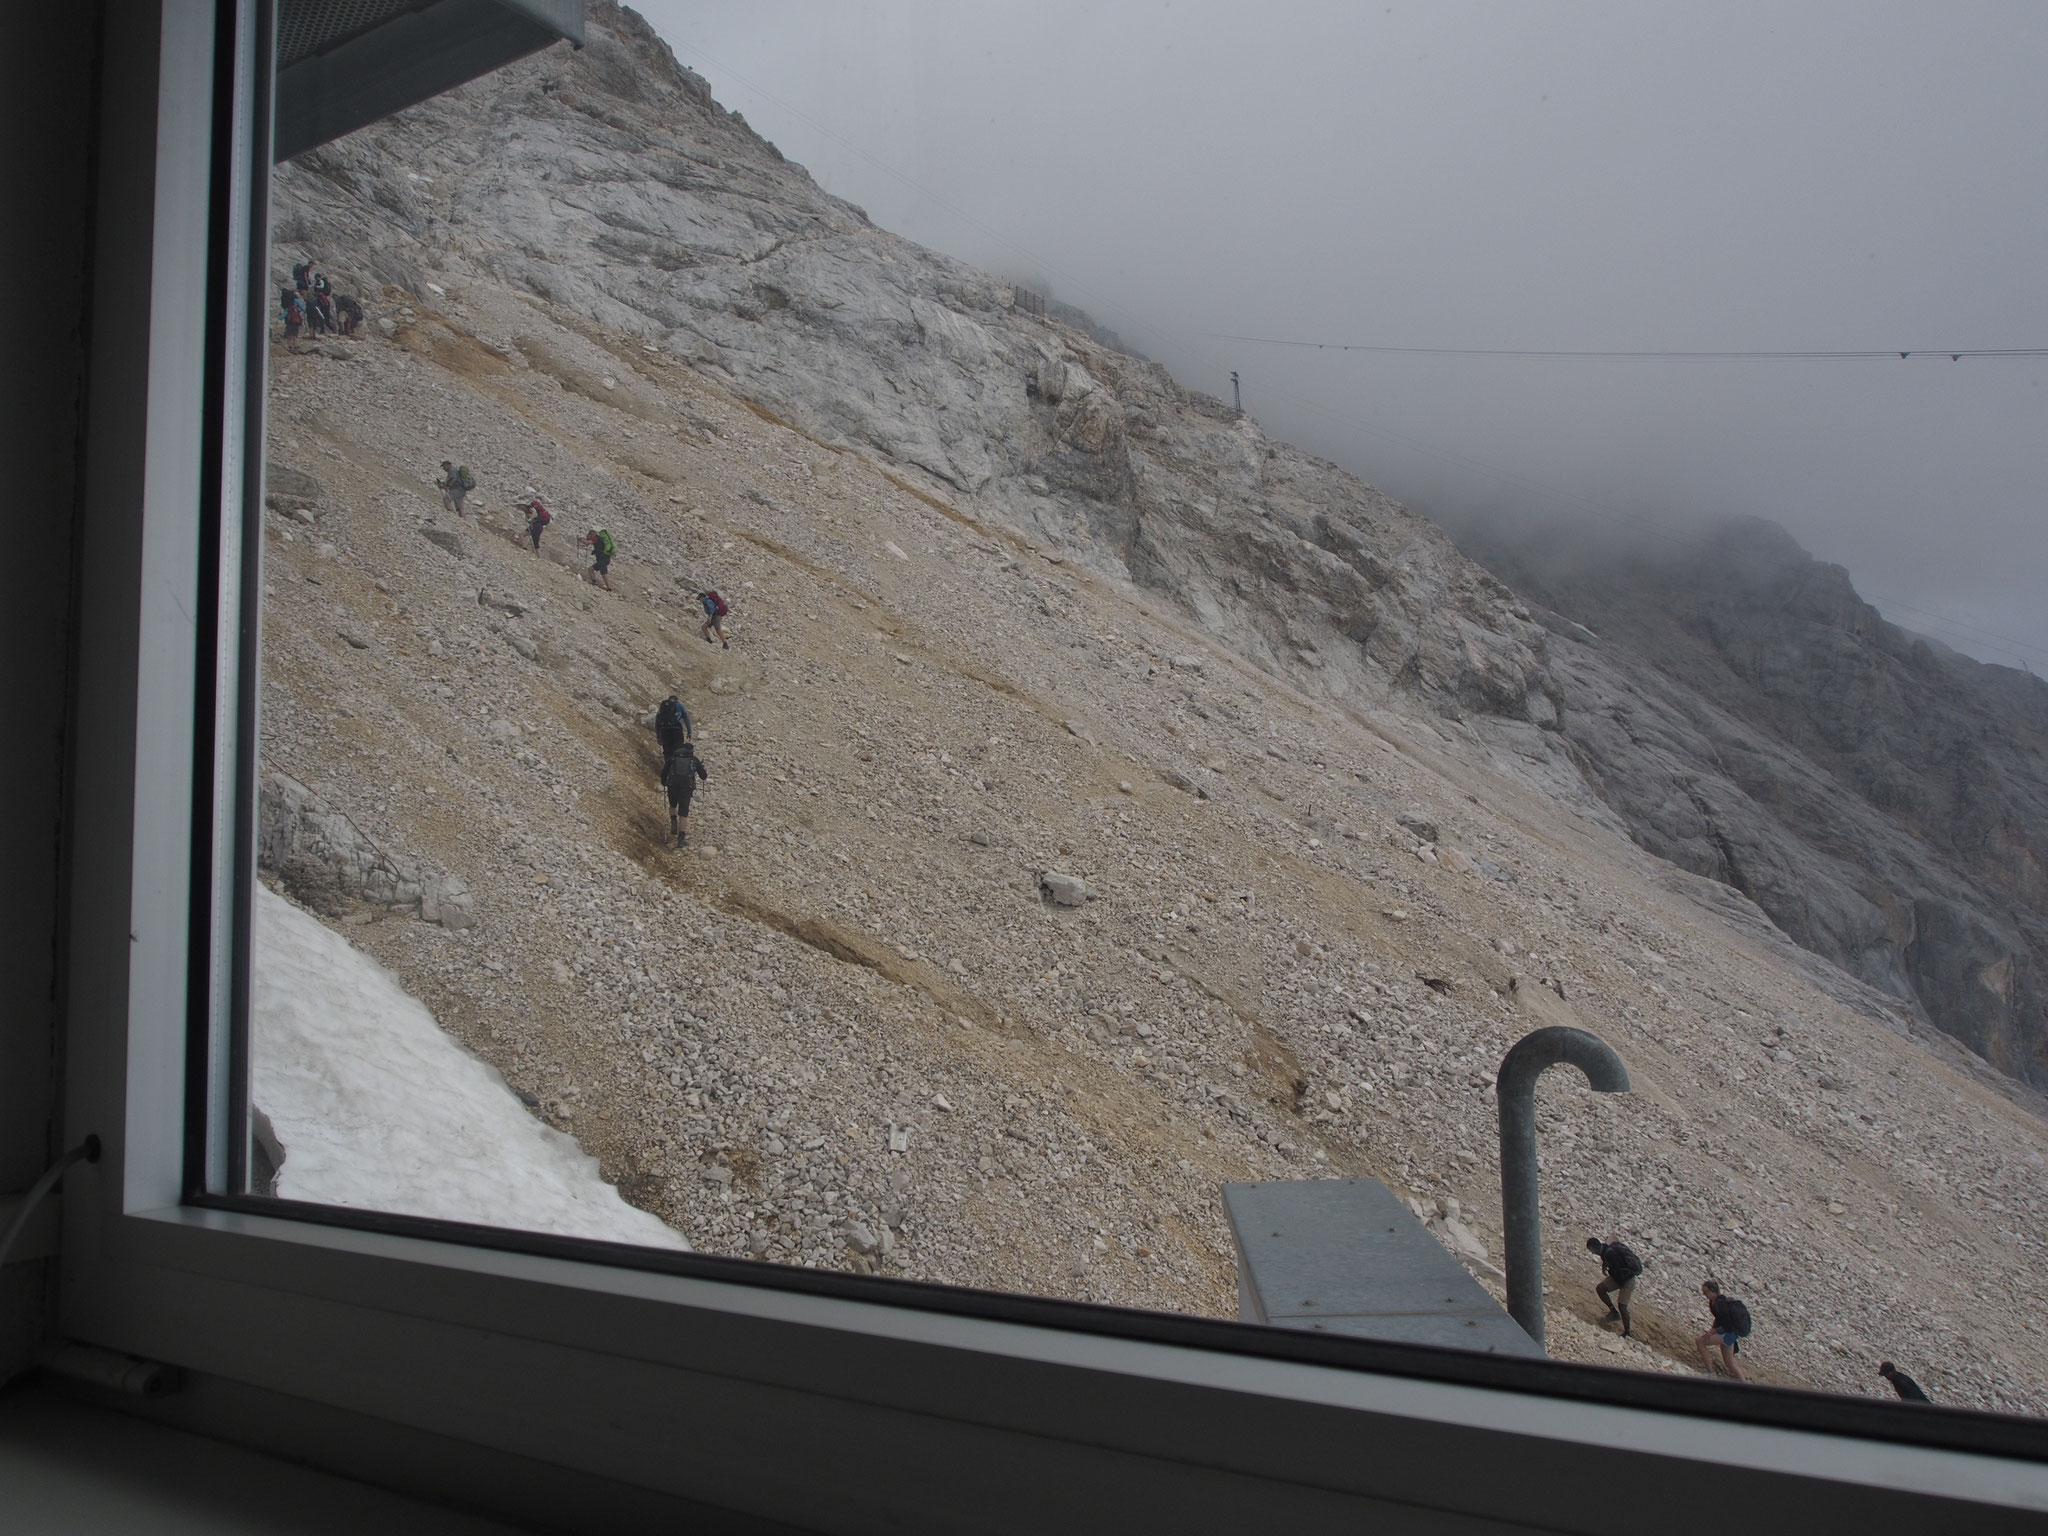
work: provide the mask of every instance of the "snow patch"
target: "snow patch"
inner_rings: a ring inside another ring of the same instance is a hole
[[[390,971],[299,908],[259,885],[253,972],[251,1098],[270,1120],[285,1153],[275,1192],[285,1198],[687,1251],[688,1240],[655,1217],[629,1205],[600,1177],[598,1164],[569,1136],[533,1119],[496,1071],[453,1040]]]

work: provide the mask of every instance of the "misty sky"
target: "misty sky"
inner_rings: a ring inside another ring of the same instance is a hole
[[[2048,347],[2048,5],[2025,3],[1920,5],[1226,4],[1219,0],[1060,0],[964,5],[917,0],[643,0],[640,8],[726,105],[885,227],[1075,302],[1189,384],[1227,398],[1234,367],[1257,419],[1435,517],[1583,514],[1594,526],[1734,511],[1776,518],[1820,556],[1843,563],[1890,618],[1982,656],[2048,673],[2047,359],[1724,362],[1482,360],[1303,351],[1223,335],[1432,348],[1742,350]]]

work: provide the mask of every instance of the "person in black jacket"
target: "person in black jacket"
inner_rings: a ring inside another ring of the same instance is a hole
[[[1586,1246],[1599,1260],[1604,1276],[1595,1288],[1596,1295],[1607,1307],[1607,1319],[1622,1322],[1622,1338],[1630,1337],[1632,1332],[1631,1302],[1644,1268],[1642,1261],[1628,1246],[1617,1240],[1604,1242],[1597,1237],[1588,1237]]]
[[[679,848],[687,846],[687,831],[691,802],[698,780],[708,780],[708,774],[702,762],[695,755],[693,745],[685,740],[666,756],[663,779],[669,805],[671,834]]]
[[[1713,1326],[1695,1340],[1709,1375],[1713,1368],[1713,1350],[1717,1348],[1724,1368],[1733,1379],[1744,1382],[1747,1378],[1737,1359],[1741,1339],[1750,1333],[1751,1323],[1746,1305],[1737,1299],[1724,1295],[1717,1281],[1707,1280],[1701,1284],[1701,1293],[1707,1299]]]
[[[1927,1403],[1931,1401],[1926,1393],[1912,1377],[1899,1369],[1889,1360],[1879,1363],[1878,1374],[1889,1382],[1901,1400],[1910,1402]]]
[[[687,709],[673,692],[657,706],[653,723],[664,762],[681,746],[689,741],[693,735],[691,718]]]

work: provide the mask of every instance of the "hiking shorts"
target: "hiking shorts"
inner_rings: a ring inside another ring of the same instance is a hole
[[[1618,1308],[1628,1306],[1633,1300],[1640,1278],[1639,1276],[1618,1283],[1608,1276],[1603,1282],[1611,1303]]]
[[[598,552],[594,558],[593,570],[600,574],[607,574],[612,557],[608,554]]]
[[[686,818],[690,815],[690,807],[697,781],[693,774],[678,786],[667,791],[672,811],[679,817]]]
[[[1721,1345],[1733,1352],[1740,1352],[1740,1335],[1730,1331],[1716,1329],[1712,1332]]]

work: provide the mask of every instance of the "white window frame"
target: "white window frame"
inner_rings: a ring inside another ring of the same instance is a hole
[[[88,559],[77,651],[70,846],[66,1139],[98,1131],[108,1155],[72,1175],[61,1254],[61,1328],[69,1338],[181,1366],[187,1387],[139,1410],[368,1479],[578,1529],[620,1529],[690,1511],[820,1530],[1329,1529],[1377,1518],[1405,1528],[1589,1530],[1971,1520],[1976,1530],[2039,1529],[2048,1509],[2048,1434],[2018,1421],[1550,1363],[1507,1360],[237,1198],[234,1148],[219,1126],[238,1111],[222,1025],[232,990],[195,936],[233,930],[234,892],[249,876],[231,833],[249,754],[212,702],[246,697],[231,592],[213,602],[214,565],[236,569],[245,515],[256,505],[240,395],[262,385],[264,256],[243,237],[267,219],[266,144],[252,125],[268,95],[247,32],[224,49],[213,0],[162,0],[125,7],[106,31],[84,534]],[[247,24],[258,0],[217,0]]]

